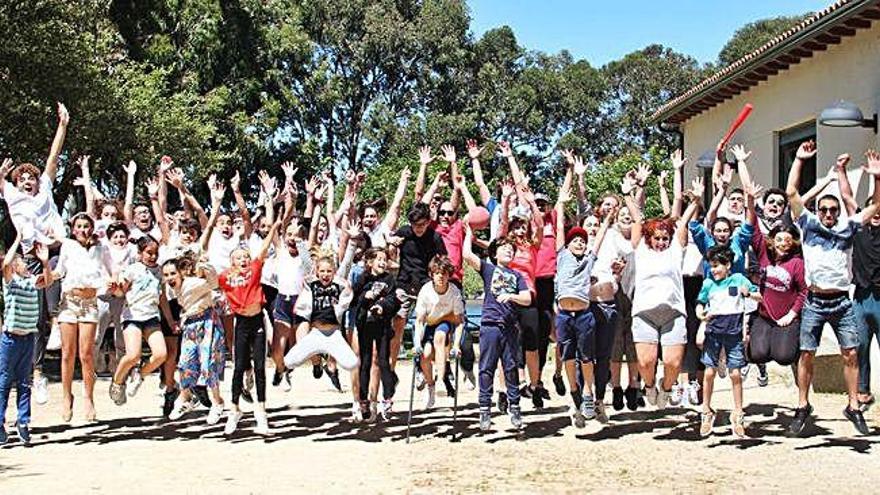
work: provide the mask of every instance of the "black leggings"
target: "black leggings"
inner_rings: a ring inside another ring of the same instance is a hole
[[[263,318],[262,313],[252,316],[235,315],[234,358],[234,368],[232,384],[232,403],[238,405],[243,388],[244,374],[249,367],[252,359],[256,385],[258,402],[265,403],[266,389],[266,375],[265,371],[266,347],[266,333],[263,326]]]
[[[518,307],[518,320],[520,328],[520,335],[522,351],[537,351],[539,346],[539,338],[538,334],[539,320],[539,313],[534,301],[530,306],[522,307]]]
[[[393,331],[389,322],[383,321],[379,322],[360,322],[357,326],[357,330],[360,358],[360,365],[359,374],[360,378],[359,391],[360,401],[368,400],[369,389],[374,343],[377,350],[377,360],[380,373],[384,400],[393,398],[395,388],[394,377],[390,364],[390,350]]]
[[[546,363],[554,315],[555,279],[552,277],[542,277],[536,279],[536,294],[535,305],[538,312],[538,322],[537,326],[538,338],[539,368],[539,376]]]
[[[748,358],[750,362],[760,364],[774,361],[781,365],[790,365],[797,361],[799,350],[800,322],[798,318],[794,319],[792,323],[785,327],[778,326],[776,322],[758,315],[751,317],[748,350]]]

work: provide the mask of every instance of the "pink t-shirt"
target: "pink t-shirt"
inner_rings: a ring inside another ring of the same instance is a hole
[[[534,294],[536,290],[535,285],[536,262],[539,250],[539,246],[529,245],[518,245],[515,255],[509,265],[510,268],[520,273],[526,281],[530,291]]]
[[[551,210],[549,213],[544,214],[544,225],[541,243],[537,253],[535,277],[539,278],[548,277],[553,277],[556,272],[556,227],[557,215],[555,210]]]
[[[447,255],[455,268],[452,279],[459,282],[463,282],[463,261],[462,257],[464,237],[464,232],[463,225],[461,220],[457,220],[448,226],[444,226],[437,222],[432,222],[431,226],[442,238],[447,251]]]

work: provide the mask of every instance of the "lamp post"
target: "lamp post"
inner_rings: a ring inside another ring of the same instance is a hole
[[[844,100],[840,100],[821,111],[818,122],[822,125],[832,127],[863,127],[873,129],[875,135],[878,131],[878,120],[877,113],[873,113],[873,118],[866,120],[858,106],[850,102]]]

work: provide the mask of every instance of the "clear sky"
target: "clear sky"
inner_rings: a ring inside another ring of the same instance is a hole
[[[783,15],[791,15],[820,10],[831,4],[832,0],[671,0],[660,1],[640,0],[468,0],[472,17],[471,28],[477,38],[490,29],[504,25],[512,27],[520,45],[530,49],[554,53],[567,49],[578,59],[586,59],[594,66],[599,66],[652,43],[658,43],[694,57],[701,62],[715,61],[719,51],[738,28],[751,21]]]

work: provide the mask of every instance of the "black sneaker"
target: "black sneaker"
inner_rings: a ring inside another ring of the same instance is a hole
[[[243,389],[241,393],[241,399],[248,403],[253,403],[253,397],[251,393],[248,389]]]
[[[769,378],[766,367],[766,363],[757,365],[759,373],[757,379],[759,387],[764,387],[768,386],[769,382]]]
[[[552,378],[555,388],[556,393],[560,396],[565,396],[566,392],[566,388],[561,374],[554,374]]]
[[[327,375],[335,389],[340,392],[342,391],[341,384],[339,377],[339,373],[338,369],[331,371],[325,365],[324,369]]]
[[[197,398],[199,403],[206,408],[210,408],[212,404],[205,386],[197,386],[193,388],[193,395]],[[244,392],[242,394],[244,397]],[[247,402],[252,402],[251,400]]]
[[[316,380],[321,378],[323,374],[323,370],[321,366],[322,365],[313,365],[313,376]]]
[[[501,414],[507,414],[508,410],[508,399],[506,393],[500,391],[498,395],[497,405],[498,409]]]
[[[544,387],[542,382],[538,382],[538,386],[536,387],[535,391],[541,395],[542,399],[547,400],[551,400],[551,397],[549,391]]]
[[[544,398],[540,388],[534,388],[531,392],[533,406],[537,409],[542,409],[544,406]]]
[[[862,411],[858,409],[851,409],[848,405],[844,411],[844,415],[853,425],[858,432],[862,435],[866,435],[870,433],[870,431],[865,421]]]
[[[643,390],[638,390],[636,391],[637,399],[637,406],[638,408],[642,408],[646,407],[645,399]]]
[[[164,395],[163,412],[163,417],[168,417],[173,410],[175,401],[179,394],[179,389],[175,388],[168,391],[166,391]]]
[[[281,373],[277,371],[273,373],[272,386],[276,387],[280,385],[282,380],[282,373]]]
[[[530,387],[526,384],[523,384],[520,388],[519,393],[520,391],[520,397],[523,398],[532,398],[532,391]]]
[[[31,440],[31,436],[28,425],[24,424],[17,424],[17,430],[19,438],[23,445],[27,446],[30,445]],[[862,421],[864,425],[864,420],[862,420]]]
[[[790,437],[795,437],[800,436],[806,425],[813,411],[812,405],[808,404],[804,407],[796,409],[794,416],[790,424],[786,435]]]
[[[612,405],[615,411],[619,411],[623,409],[624,405],[624,392],[622,387],[613,387],[612,391],[613,397],[612,401]]]
[[[636,411],[640,407],[644,407],[644,401],[642,397],[641,397],[637,388],[627,387],[624,392],[623,396],[624,394],[627,409],[631,411]],[[617,407],[615,404],[615,410]]]

